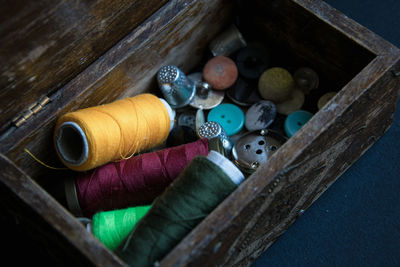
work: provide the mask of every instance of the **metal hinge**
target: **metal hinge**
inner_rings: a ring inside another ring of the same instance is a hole
[[[42,96],[36,103],[34,103],[28,107],[29,108],[17,116],[13,119],[12,118],[12,123],[17,127],[19,127],[29,120],[33,115],[38,113],[44,106],[50,102],[50,98],[46,96]]]

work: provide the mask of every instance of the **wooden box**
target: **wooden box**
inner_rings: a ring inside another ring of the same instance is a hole
[[[111,2],[98,0],[91,3],[51,1],[32,2],[22,5],[15,1],[2,11],[0,55],[2,60],[1,101],[2,106],[0,147],[2,223],[19,238],[18,247],[28,249],[42,256],[42,260],[62,264],[116,266],[125,265],[115,254],[105,248],[67,209],[58,190],[61,175],[74,175],[67,171],[53,170],[40,164],[27,153],[26,149],[49,166],[60,166],[52,141],[55,122],[59,116],[69,111],[109,102],[144,92],[159,93],[154,76],[161,66],[174,63],[187,73],[202,62],[212,39],[232,22],[237,22],[245,38],[259,38],[274,49],[275,63],[290,68],[308,66],[318,70],[321,79],[320,94],[330,91],[340,92],[298,132],[205,219],[160,262],[160,266],[172,266],[247,265],[255,259],[280,235],[348,168],[390,127],[398,98],[400,83],[400,50],[320,0],[263,0],[245,1],[212,0]]]

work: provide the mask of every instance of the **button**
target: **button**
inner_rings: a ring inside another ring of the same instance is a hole
[[[270,157],[274,153],[285,143],[287,139],[285,137],[274,131],[264,129],[259,131],[252,131],[245,134],[237,141],[232,150],[232,156],[236,165],[243,171],[247,173],[251,173],[255,171],[259,166],[267,162]]]
[[[272,124],[267,128],[269,129],[278,132],[282,135],[286,135],[284,128],[284,124],[287,117],[288,116],[278,113],[277,112],[275,119]]]
[[[317,73],[312,69],[310,68],[304,67],[297,69],[293,75],[293,76],[297,86],[306,94],[309,94],[311,90],[317,89],[319,85],[319,78]]]
[[[228,89],[226,93],[229,99],[230,99],[236,104],[242,106],[249,106],[261,100],[263,100],[262,99],[257,89],[257,84],[250,83],[239,77],[233,86]]]
[[[300,110],[304,103],[305,99],[305,97],[303,91],[299,89],[295,88],[292,92],[288,99],[285,101],[276,105],[277,111],[277,112],[281,114],[288,115],[293,112],[299,110]]]
[[[260,94],[263,99],[272,101],[275,103],[280,103],[288,99],[295,86],[294,80],[292,76],[286,69],[278,67],[274,67],[267,70],[262,74],[259,80],[258,87]]]
[[[237,133],[242,129],[244,125],[245,117],[243,111],[237,106],[233,104],[228,103],[222,104],[210,110],[210,111],[207,117],[207,121],[214,121],[219,123],[225,130],[228,136],[233,135]]]
[[[198,109],[196,112],[195,127],[197,133],[199,129],[205,122],[205,118],[204,111],[202,109]]]
[[[195,129],[196,120],[195,113],[190,111],[185,111],[181,113],[178,116],[177,122],[179,126],[184,126],[189,127],[193,129]]]
[[[212,121],[207,121],[209,122],[205,122],[202,126],[201,125],[198,131],[198,134],[200,138],[205,138],[209,139],[218,138],[220,139],[225,150],[225,155],[230,155],[233,145],[226,132],[223,128],[218,122]]]
[[[228,88],[234,84],[238,76],[238,70],[236,65],[234,61],[228,57],[222,56],[216,56],[208,61],[205,65],[203,71],[203,77],[205,81],[211,85],[212,89],[219,90],[224,90]]]
[[[260,43],[251,43],[246,47],[241,49],[238,53],[236,59],[236,63],[238,68],[239,74],[246,78],[251,79],[258,79],[264,71],[268,68],[269,60],[269,55],[268,51],[264,45]]]
[[[197,134],[193,128],[186,126],[182,126],[178,125],[172,129],[166,141],[166,145],[169,147],[172,147],[176,146],[193,142],[197,140],[198,140],[198,138]]]
[[[320,97],[320,99],[319,99],[317,104],[318,108],[318,109],[322,109],[325,104],[331,100],[337,93],[335,92],[329,92]]]
[[[245,126],[247,130],[251,131],[265,129],[270,125],[271,125],[274,120],[276,116],[276,107],[274,103],[270,101],[266,100],[262,100],[252,105],[247,111],[245,117]]]
[[[191,106],[195,108],[200,108],[206,110],[213,108],[220,104],[223,100],[225,95],[225,91],[217,90],[213,90],[208,83],[204,82],[203,81],[201,72],[196,72],[189,75],[188,74],[188,78],[193,81],[196,85],[196,93],[194,97],[190,103],[190,107]]]
[[[310,120],[313,115],[313,114],[307,111],[301,110],[289,114],[285,121],[284,126],[285,132],[288,137],[290,137],[294,135],[300,128]]]

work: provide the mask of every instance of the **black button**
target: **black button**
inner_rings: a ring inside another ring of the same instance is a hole
[[[268,68],[269,60],[269,54],[267,48],[263,44],[259,43],[250,43],[247,47],[243,48],[238,52],[236,60],[237,65],[239,73],[244,77],[250,79],[258,79],[263,72]]]
[[[235,104],[242,106],[249,106],[261,100],[262,99],[258,91],[258,85],[255,83],[251,83],[239,77],[235,84],[227,90],[227,94],[228,98],[232,100]]]
[[[189,143],[196,141],[198,139],[196,131],[192,128],[187,126],[180,126],[178,125],[172,129],[167,139],[166,144],[169,147],[171,147]]]

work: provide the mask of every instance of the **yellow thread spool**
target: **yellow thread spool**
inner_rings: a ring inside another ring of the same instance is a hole
[[[63,115],[58,121],[55,130],[54,141],[57,152],[62,162],[69,168],[78,171],[86,171],[105,164],[109,162],[126,158],[136,153],[148,150],[162,144],[166,139],[173,125],[175,113],[165,100],[159,98],[151,94],[141,94],[134,97],[116,101],[109,104],[83,109]]]

